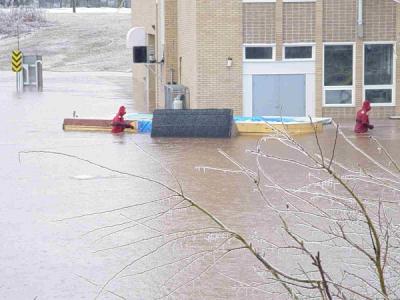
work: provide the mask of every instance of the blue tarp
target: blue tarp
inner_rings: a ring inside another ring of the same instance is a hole
[[[151,133],[152,127],[152,120],[138,120],[138,132],[141,133]]]
[[[234,121],[245,122],[274,122],[281,123],[296,122],[300,122],[294,118],[290,117],[271,117],[259,116],[247,117],[239,116],[235,116],[234,119]]]

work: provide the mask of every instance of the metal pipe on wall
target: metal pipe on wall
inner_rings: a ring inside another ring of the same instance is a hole
[[[358,0],[358,5],[357,22],[357,34],[359,38],[363,38],[364,33],[363,26],[363,0]]]
[[[158,85],[159,71],[158,63],[159,61],[159,35],[159,5],[158,0],[156,0],[156,15],[155,34],[155,59],[156,63],[155,82],[155,108],[158,109],[159,95]]]

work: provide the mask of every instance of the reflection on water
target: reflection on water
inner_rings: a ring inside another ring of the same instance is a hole
[[[1,187],[0,232],[4,243],[0,247],[0,264],[3,281],[0,285],[0,295],[7,299],[93,299],[103,283],[126,266],[132,263],[107,286],[101,299],[113,299],[112,291],[129,299],[153,299],[162,292],[179,299],[286,299],[268,292],[267,284],[262,286],[258,263],[246,252],[238,251],[226,256],[224,249],[237,246],[225,233],[221,233],[209,219],[173,195],[159,184],[128,175],[133,174],[148,177],[179,190],[173,175],[164,170],[163,166],[174,171],[185,193],[213,214],[227,226],[245,235],[256,244],[265,239],[279,239],[280,223],[276,215],[266,207],[249,178],[231,170],[237,170],[237,166],[219,153],[218,148],[252,170],[256,170],[256,159],[248,150],[255,149],[258,138],[253,136],[228,139],[153,139],[148,135],[115,135],[104,133],[62,132],[62,120],[75,111],[83,118],[111,118],[120,105],[126,105],[129,111],[132,107],[127,91],[121,90],[121,82],[130,85],[130,78],[122,75],[116,87],[117,75],[87,75],[75,74],[71,81],[69,75],[49,74],[43,94],[15,95],[9,74],[1,74],[2,117],[0,121]],[[373,132],[397,159],[399,142],[397,121],[378,121]],[[270,161],[265,167],[284,185],[301,186],[308,178],[308,172],[299,172]],[[368,165],[368,161],[339,145],[335,154],[341,161],[356,169]],[[68,153],[124,173],[118,174],[86,162],[56,155],[42,154],[24,154],[19,161],[18,151],[44,150]],[[320,137],[322,147],[331,154],[335,131],[328,127]],[[372,155],[379,155],[375,145],[367,138],[354,138],[357,145]],[[312,136],[299,136],[298,140],[314,152],[318,152]],[[275,143],[270,145],[273,152],[295,158],[290,150]],[[158,250],[139,264],[132,264],[134,260],[153,248]],[[286,269],[296,260],[284,262],[277,257],[274,261]],[[211,166],[225,171],[199,171],[198,166]],[[343,130],[351,135],[352,122],[343,122]],[[184,230],[177,242],[172,241],[179,229]],[[286,201],[271,193],[271,201]],[[156,248],[168,239],[172,239],[168,246]],[[215,265],[206,272],[203,266]],[[192,274],[202,273],[198,279]],[[220,247],[218,251],[210,251],[215,247]],[[68,218],[89,214],[84,217]]]

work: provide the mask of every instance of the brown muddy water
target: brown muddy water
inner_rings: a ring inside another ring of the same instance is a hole
[[[230,139],[153,139],[148,135],[131,135],[115,136],[105,133],[62,132],[62,120],[76,111],[79,117],[108,118],[123,104],[132,112],[129,88],[130,76],[117,73],[78,73],[74,74],[48,73],[45,77],[46,86],[43,94],[31,93],[16,95],[14,91],[13,73],[0,73],[0,98],[2,110],[0,124],[1,173],[0,186],[1,203],[0,214],[0,295],[2,299],[96,299],[187,299],[288,299],[287,295],[281,295],[279,287],[265,279],[259,262],[245,250],[233,251],[225,255],[222,250],[239,246],[234,241],[221,245],[227,236],[218,230],[210,219],[184,203],[171,207],[178,203],[177,198],[160,199],[170,196],[171,192],[155,183],[108,170],[74,158],[52,154],[34,153],[18,155],[19,151],[49,151],[66,153],[112,169],[154,179],[177,190],[178,186],[172,175],[163,168],[172,170],[181,183],[184,193],[210,212],[228,227],[246,237],[255,247],[268,249],[264,241],[281,241],[282,226],[276,214],[267,207],[251,180],[242,174],[201,168],[207,166],[219,169],[239,170],[234,164],[219,153],[219,149],[250,169],[256,170],[255,156],[247,151],[255,149],[259,137],[238,137]],[[272,160],[263,160],[262,167],[284,186],[299,187],[309,180],[310,173]],[[400,159],[399,121],[379,120],[373,133],[396,159]],[[371,168],[370,162],[353,151],[341,141],[336,150],[338,160],[355,169],[362,167]],[[383,162],[382,153],[370,139],[352,135],[352,122],[344,121],[341,128],[360,148]],[[297,264],[297,256],[278,252],[269,254],[271,261],[284,270],[293,270]],[[327,154],[331,151],[335,134],[334,128],[328,126],[320,136],[320,141]],[[267,146],[269,152],[296,159],[297,155],[285,147],[274,142]],[[296,137],[298,141],[314,153],[317,149],[313,135]],[[270,191],[266,197],[285,207],[286,199]],[[341,259],[321,248],[325,260],[331,263]],[[179,231],[182,238],[174,240],[178,235],[167,235]],[[196,229],[213,234],[201,234]],[[108,283],[99,296],[102,285]],[[220,245],[220,251],[211,251]]]

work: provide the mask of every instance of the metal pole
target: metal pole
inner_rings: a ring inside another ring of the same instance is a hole
[[[358,4],[357,21],[357,34],[359,38],[363,38],[364,34],[363,25],[363,0],[358,0]]]
[[[182,56],[180,56],[179,59],[179,84],[183,83],[182,82]]]
[[[155,10],[156,16],[155,35],[155,57],[156,63],[155,68],[156,66],[155,79],[155,89],[156,91],[155,108],[158,109],[159,95],[159,85],[158,81],[159,73],[159,68],[158,64],[159,60],[159,45],[158,41],[159,37],[159,5],[158,0],[156,0],[156,12]]]
[[[17,22],[17,47],[18,51],[20,48],[20,44],[19,29],[19,19]]]
[[[20,47],[20,43],[19,30],[19,18],[17,21],[17,48],[19,51]],[[17,92],[18,94],[20,91],[20,79],[19,72],[16,72],[16,80],[17,88],[16,86]]]

